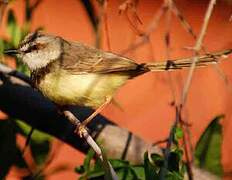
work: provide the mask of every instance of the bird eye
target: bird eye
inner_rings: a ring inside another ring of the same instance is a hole
[[[32,51],[37,50],[37,45],[31,45],[33,46],[29,46],[27,50],[23,51],[26,53],[28,53]]]
[[[39,50],[43,48],[44,46],[41,44],[35,44],[30,46],[29,45],[28,49],[25,50],[24,53],[29,53],[30,52]]]

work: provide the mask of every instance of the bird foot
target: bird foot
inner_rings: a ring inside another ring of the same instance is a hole
[[[79,136],[79,137],[83,138],[87,132],[87,129],[85,125],[81,124],[79,126],[78,124],[74,132],[78,134]]]

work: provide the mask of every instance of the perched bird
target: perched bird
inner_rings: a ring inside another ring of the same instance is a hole
[[[70,42],[58,36],[50,35],[39,32],[33,32],[26,36],[19,46],[18,49],[5,51],[8,54],[16,54],[27,65],[31,72],[31,76],[35,87],[40,90],[43,94],[45,96],[60,106],[73,105],[77,105],[92,108],[96,110],[90,117],[83,122],[84,127],[104,106],[110,102],[116,91],[130,79],[151,71],[153,72],[160,71],[175,70],[190,67],[192,63],[192,58],[188,58],[158,62],[139,64],[130,59],[110,52],[106,52],[83,44],[78,42]],[[198,67],[206,66],[209,64],[217,63],[218,59],[231,53],[232,53],[232,49],[221,52],[199,56],[196,65]]]

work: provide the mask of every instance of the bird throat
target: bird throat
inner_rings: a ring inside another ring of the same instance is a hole
[[[50,73],[52,64],[54,62],[52,62],[50,63],[45,66],[32,71],[31,74],[31,79],[32,83],[35,88],[39,88],[39,85],[42,80],[44,80],[45,76],[49,73]]]

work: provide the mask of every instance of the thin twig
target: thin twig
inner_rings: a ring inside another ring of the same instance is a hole
[[[121,54],[126,54],[131,51],[134,50],[148,42],[149,42],[149,37],[152,32],[158,27],[158,24],[161,18],[166,11],[167,9],[166,3],[165,5],[165,2],[154,16],[151,22],[147,28],[147,29],[143,35],[142,34],[141,39],[139,39],[134,42],[127,48],[121,51]]]
[[[189,127],[187,126],[184,127],[183,123],[180,123],[181,129],[182,129],[184,133],[183,134],[183,143],[184,149],[186,160],[187,173],[189,180],[192,180],[193,178],[193,172],[192,167],[193,155],[192,155],[193,151],[190,136]],[[180,114],[179,116],[181,119],[181,112],[177,112]],[[192,156],[191,158],[190,159],[189,151]],[[188,147],[188,142],[191,145],[189,146]],[[189,135],[186,138],[186,134]],[[186,132],[185,134],[185,127],[186,128]],[[187,148],[189,147],[190,149]]]
[[[205,36],[209,21],[210,18],[213,11],[214,5],[216,4],[216,0],[211,0],[209,3],[208,8],[206,12],[204,20],[199,36],[196,41],[194,48],[195,54],[194,52],[195,56],[193,59],[192,64],[189,71],[185,85],[183,89],[183,91],[180,103],[180,114],[181,116],[181,111],[186,101],[188,92],[189,90],[192,79],[192,78],[196,64],[196,63],[198,60],[199,51],[200,51],[202,47],[202,43]],[[190,161],[188,153],[187,145],[185,141],[184,140],[185,154],[186,152],[187,164],[188,176],[190,180],[193,179],[193,175]],[[194,33],[191,31],[193,36],[194,38]],[[185,137],[184,138],[185,140]]]
[[[160,176],[162,180],[166,179],[165,178],[167,173],[168,161],[170,150],[174,135],[174,130],[177,126],[179,123],[181,119],[181,113],[183,106],[185,103],[187,95],[191,82],[191,81],[196,64],[198,60],[198,58],[199,52],[202,47],[202,43],[207,29],[209,20],[211,16],[213,8],[216,2],[216,0],[211,0],[208,7],[204,20],[202,28],[199,37],[197,38],[195,46],[194,45],[195,55],[193,61],[190,68],[187,80],[184,87],[180,103],[180,106],[176,106],[176,120],[171,130],[168,141],[167,146],[165,150],[164,157],[165,157],[163,166],[161,170]],[[187,162],[188,176],[190,180],[192,180],[193,179],[193,175],[191,165],[189,158],[189,156],[187,156]],[[187,152],[188,150],[186,144],[184,145],[186,153],[189,153]],[[164,1],[170,6],[171,1]],[[185,27],[189,27],[187,23],[186,22],[184,23]],[[191,31],[189,32],[195,37],[193,32]],[[175,9],[175,12],[178,13],[177,9]],[[183,17],[179,16],[180,20],[181,19]]]
[[[183,132],[183,144],[186,160],[186,164],[188,177],[189,179],[193,179],[193,175],[192,164],[191,159],[193,159],[193,146],[191,142],[191,132],[189,128],[189,125],[185,126],[186,122],[187,122],[188,118],[184,118],[187,119],[184,121],[181,119],[179,121],[180,126]],[[176,16],[180,21],[180,22],[184,28],[193,38],[195,41],[197,38],[197,37],[193,30],[193,29],[186,19],[184,17],[177,7],[174,1],[172,1],[172,10]],[[181,118],[181,113],[182,112],[177,112],[175,113],[179,113],[179,117]],[[202,45],[202,49],[205,53],[205,49]],[[180,78],[182,82],[182,78],[181,75],[179,78]],[[189,154],[191,154],[191,158],[190,159]]]
[[[160,178],[161,180],[165,180],[166,178],[168,164],[169,156],[171,149],[171,147],[174,137],[175,130],[178,124],[180,119],[179,115],[180,115],[179,111],[179,107],[177,106],[175,107],[176,111],[176,116],[175,121],[172,127],[171,128],[170,134],[168,139],[167,141],[167,145],[164,152],[164,164],[161,168],[160,173]]]
[[[152,142],[152,146],[156,146],[160,144],[165,143],[168,141],[168,138],[164,138],[166,139],[159,140],[153,143]]]
[[[170,33],[172,18],[172,12],[173,4],[172,0],[165,0],[166,6],[168,6],[168,8],[166,16],[166,28],[165,37],[166,53],[166,59],[169,60],[170,58],[170,49],[171,51],[170,42],[171,44],[170,39]],[[173,82],[172,76],[169,71],[167,74],[169,82],[169,84],[172,96],[172,101],[170,102],[174,102],[171,104],[176,104],[176,93],[175,88]]]
[[[187,122],[188,118],[185,117],[186,120],[184,121],[180,121],[180,125],[184,128],[183,131],[184,132],[183,143],[185,149],[190,151],[190,153],[186,152],[185,154],[186,158],[187,171],[189,169],[188,166],[190,167],[190,164],[193,162],[189,162],[188,159],[190,159],[190,160],[194,158],[193,152],[195,151],[191,142],[191,132],[189,128],[189,126],[182,126],[184,125],[183,122]],[[183,15],[177,7],[175,3],[173,1],[173,7],[172,9],[174,13],[180,21],[182,25],[193,38],[195,40],[197,40],[197,38],[196,34],[191,26],[184,17]],[[213,67],[219,75],[219,76],[225,83],[230,91],[232,91],[232,85],[228,78],[218,64],[217,62]],[[206,47],[202,46],[204,45],[202,43],[201,49],[204,53],[208,54]],[[189,158],[189,153],[191,156],[191,158]],[[186,147],[189,146],[189,148]]]
[[[105,0],[103,6],[102,15],[103,13],[102,17],[103,15],[104,26],[106,37],[106,41],[108,50],[111,51],[110,38],[109,33],[109,29],[108,18],[107,14],[108,0]]]
[[[100,160],[104,163],[103,155],[101,150],[100,148],[94,140],[90,135],[86,129],[87,128],[82,128],[81,131],[82,131],[81,134],[81,138],[82,136],[94,151]],[[63,112],[65,116],[73,125],[77,126],[77,128],[81,126],[81,124],[80,120],[75,117],[71,111],[65,110]],[[114,170],[109,162],[108,163],[112,176],[113,180],[117,180],[118,178]]]
[[[173,142],[174,136],[174,130],[175,128],[178,124],[178,117],[176,117],[176,119],[172,127],[170,132],[169,137],[166,141],[167,141],[167,144],[164,153],[164,164],[160,172],[160,179],[163,180],[165,179],[167,172],[169,160],[170,150],[171,152],[171,146]],[[170,59],[170,31],[172,15],[172,0],[166,0],[164,1],[167,7],[166,22],[165,42],[166,48],[166,59]],[[177,112],[175,93],[175,89],[173,85],[172,78],[172,77],[169,71],[168,73],[168,77],[170,88],[172,95],[172,101],[176,108],[176,110]],[[176,116],[180,115],[176,112]]]
[[[33,133],[35,128],[33,127],[32,126],[27,136],[25,144],[21,152],[22,154],[23,156],[29,144]]]
[[[145,33],[143,31],[139,29],[138,24],[143,24],[139,16],[138,15],[137,10],[138,0],[125,0],[121,5],[120,3],[119,10],[119,14],[125,14],[125,16],[131,28],[135,33],[136,35],[141,36]],[[130,19],[130,15],[131,13],[131,17]]]
[[[175,90],[174,85],[173,87],[172,77],[170,73],[168,73],[169,83],[170,81],[170,86],[173,97],[173,103],[175,106],[174,106],[176,109],[176,119],[173,126],[172,125],[171,131],[169,137],[167,141],[168,142],[165,150],[164,157],[164,165],[162,169],[161,170],[161,179],[165,179],[166,171],[167,173],[169,155],[171,147],[171,145],[173,142],[174,132],[173,132],[178,125],[180,123],[183,130],[183,122],[181,119],[181,115],[180,110],[176,105]],[[166,55],[167,53],[166,59],[170,59],[170,28],[172,15],[171,13],[174,9],[179,13],[178,16],[180,20],[184,20],[183,16],[182,17],[178,10],[175,6],[174,2],[171,0],[165,0],[165,2],[168,7],[168,9],[166,17],[166,21],[167,25],[166,30],[165,37],[166,51]],[[189,155],[186,159],[187,172],[189,179],[192,179],[193,174],[192,171],[191,163],[189,160]],[[186,144],[187,146],[185,131],[183,131],[184,133],[184,137],[183,139],[185,147],[184,146],[185,154],[187,154],[188,156],[187,148]],[[190,29],[190,30],[187,31],[191,31],[194,36],[193,32],[188,24],[187,21],[183,21],[186,23],[184,23],[185,27],[189,27],[185,29]]]
[[[205,36],[209,21],[210,18],[215,4],[216,4],[216,0],[211,0],[209,3],[207,11],[205,15],[204,21],[202,26],[200,34],[197,40],[194,48],[195,52],[195,58],[194,56],[193,61],[189,71],[185,85],[183,89],[182,97],[181,100],[181,104],[179,105],[183,106],[185,104],[187,96],[190,86],[192,79],[192,78],[196,64],[196,63],[198,60],[197,56],[201,48],[203,40]]]
[[[174,13],[180,21],[185,30],[192,36],[194,40],[197,40],[197,37],[193,30],[193,28],[191,26],[186,20],[173,1],[173,9],[172,9]],[[226,85],[230,85],[229,87],[231,87],[231,85],[229,81],[227,77],[222,70],[218,65],[219,64],[215,64],[214,67],[216,71],[224,82],[225,82]],[[202,44],[201,49],[202,51],[207,54],[207,50],[206,49]],[[189,49],[192,50],[192,48]],[[231,88],[230,89],[231,91]]]
[[[86,141],[92,148],[100,159],[103,160],[101,149],[99,147],[89,134],[87,130],[84,128],[82,131],[82,133],[83,137]],[[75,117],[72,112],[71,112],[67,110],[66,110],[63,112],[66,118],[74,125],[78,127],[82,126],[81,125],[81,124],[80,120]]]

